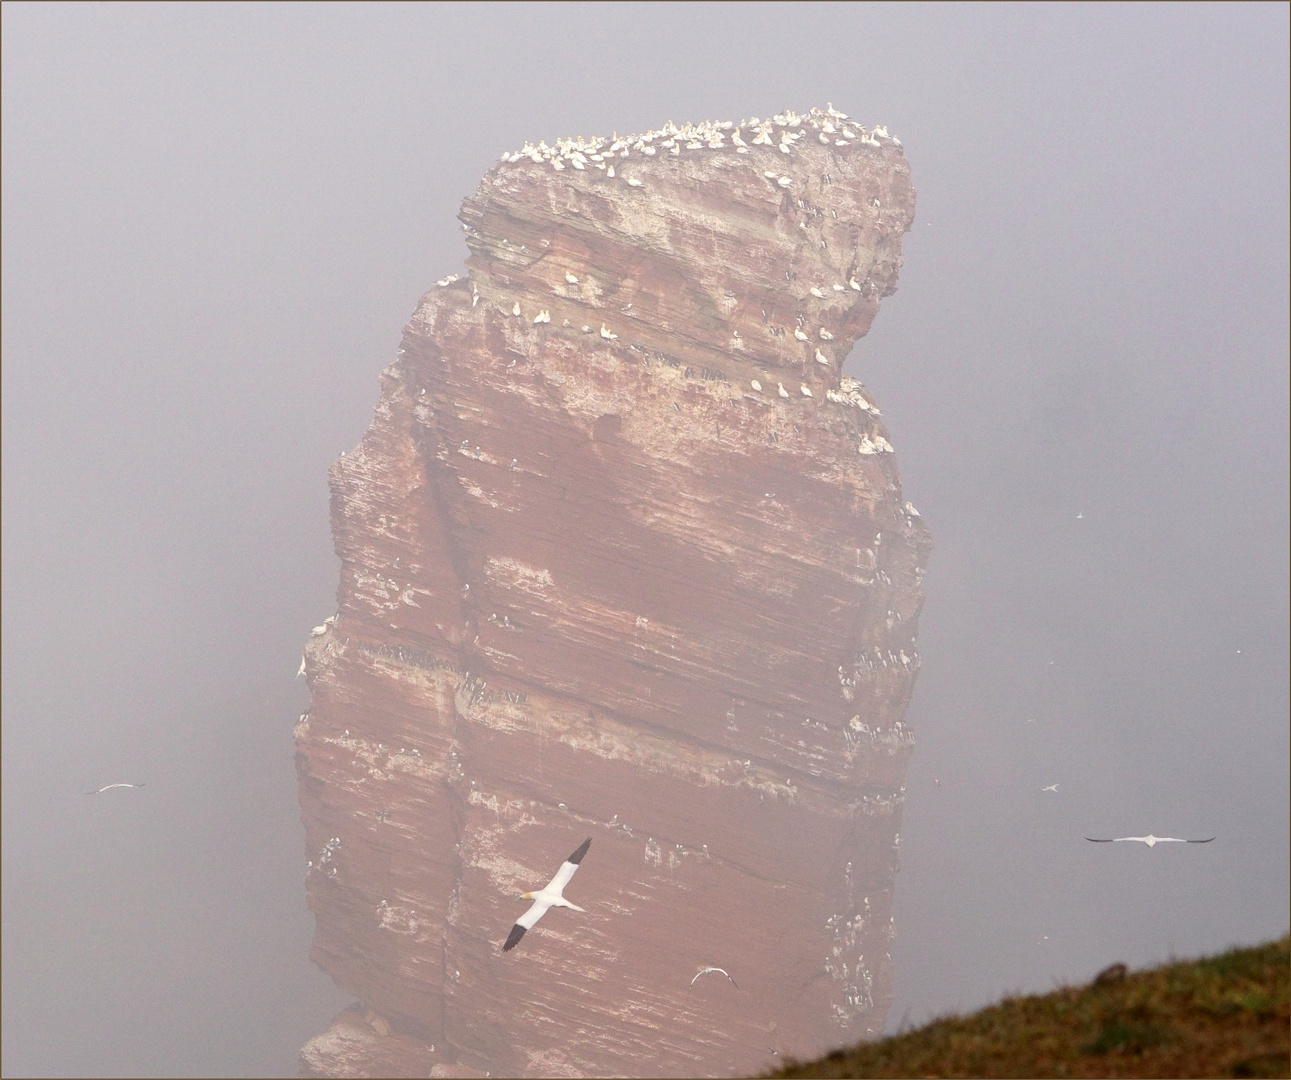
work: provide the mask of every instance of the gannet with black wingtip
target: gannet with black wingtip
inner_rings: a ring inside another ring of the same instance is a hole
[[[95,791],[88,792],[87,795],[97,795],[114,788],[141,788],[146,785],[143,783],[134,784],[121,782],[123,783],[115,783],[107,785]]]
[[[1179,842],[1199,844],[1213,841],[1215,837],[1204,839],[1185,839],[1166,837],[1157,837],[1150,834],[1142,837],[1133,836],[1129,837],[1101,839],[1085,837],[1088,841],[1100,843],[1133,841],[1145,843],[1149,847],[1154,847],[1157,843],[1170,842]]]
[[[710,966],[704,966],[692,979],[690,985],[692,986],[701,976],[712,973],[719,973],[727,977],[730,982],[738,989],[738,985],[730,974],[720,967]]]
[[[515,923],[503,947],[504,952],[511,950],[517,945],[527,930],[533,927],[551,907],[565,907],[580,912],[585,910],[563,899],[563,891],[576,872],[591,843],[591,838],[587,838],[561,866],[548,885],[539,891],[525,893],[519,898],[532,900],[533,904]]]

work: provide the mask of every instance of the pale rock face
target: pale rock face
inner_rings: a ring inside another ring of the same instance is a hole
[[[308,1075],[747,1075],[781,1054],[807,1055],[881,1031],[891,997],[890,918],[905,770],[914,740],[901,723],[916,679],[920,580],[932,542],[920,518],[904,501],[887,431],[867,391],[839,369],[895,284],[915,197],[898,143],[818,111],[574,145],[571,153],[507,155],[463,204],[469,275],[429,291],[413,314],[365,439],[332,466],[332,524],[341,567],[339,616],[305,644],[311,708],[295,728],[309,905],[318,918],[312,957],[362,1003],[301,1052]],[[593,844],[565,895],[587,913],[552,909],[511,954],[500,947],[534,891],[586,835]],[[792,330],[828,325],[839,364],[823,365]],[[858,133],[838,142],[788,138],[829,122]],[[692,979],[705,965],[723,968],[735,979]]]

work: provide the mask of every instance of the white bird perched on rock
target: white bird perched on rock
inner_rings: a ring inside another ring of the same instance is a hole
[[[607,340],[613,340],[617,339],[618,335],[607,329],[607,328],[603,322],[599,332],[601,337]]]
[[[521,315],[521,308],[518,301],[514,303],[512,310],[512,315],[517,317]]]
[[[537,316],[533,319],[533,324],[545,324],[551,321],[549,312],[544,309],[539,312]]]
[[[794,329],[794,335],[797,340],[805,342],[809,341],[810,337],[800,327]]]
[[[762,386],[758,380],[752,380],[751,385],[752,389],[758,392],[762,392]]]
[[[121,782],[107,785],[95,791],[88,792],[87,795],[97,795],[114,788],[141,788],[146,785],[143,783],[134,784]]]
[[[690,985],[693,986],[696,981],[702,976],[707,974],[718,973],[723,975],[738,989],[738,985],[730,974],[723,969],[713,966],[704,966],[692,979]]]
[[[1156,843],[1171,842],[1178,842],[1199,844],[1213,841],[1215,837],[1197,840],[1166,837],[1158,837],[1150,834],[1142,837],[1134,836],[1118,838],[1100,839],[1085,837],[1088,841],[1100,843],[1133,841],[1145,843],[1149,847],[1153,847]]]
[[[576,285],[579,284],[579,279],[571,273],[567,271],[564,276],[567,283]]]
[[[817,287],[812,286],[809,291],[811,295],[817,298],[823,299],[826,298],[825,293]]]
[[[520,898],[534,901],[532,905],[515,923],[503,947],[504,952],[511,950],[517,945],[527,930],[532,928],[551,907],[565,907],[580,912],[585,910],[563,899],[563,890],[573,877],[590,846],[591,838],[587,838],[563,863],[549,883],[541,890],[522,894]]]
[[[801,394],[806,397],[813,397],[813,394],[809,387],[805,385],[801,385],[800,388]]]
[[[834,340],[834,335],[822,327],[819,330],[819,337],[825,341],[830,341]]]
[[[777,182],[780,187],[789,187],[792,183],[792,179],[785,176],[779,176]]]
[[[787,398],[790,396],[781,383],[778,383],[778,395],[782,398]]]
[[[818,347],[815,351],[815,360],[819,363],[827,365],[831,363],[828,357],[827,358]]]
[[[626,180],[629,187],[638,188],[643,186],[643,182],[634,177]]]
[[[851,277],[848,281],[849,286],[856,291],[861,291],[861,286],[857,282],[855,278]]]
[[[458,280],[459,275],[453,274],[444,278],[437,280],[436,284],[440,287],[446,287],[454,282]]]

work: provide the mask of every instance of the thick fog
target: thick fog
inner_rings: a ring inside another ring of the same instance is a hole
[[[336,607],[325,470],[360,437],[417,296],[467,256],[455,212],[499,154],[525,141],[835,105],[902,138],[920,198],[899,287],[847,364],[883,407],[905,484],[935,537],[921,625],[922,670],[908,719],[919,738],[908,781],[896,899],[896,1000],[889,1027],[1090,976],[1116,959],[1139,965],[1282,935],[1288,927],[1288,11],[1287,6],[505,6],[3,5],[3,1068],[12,1075],[293,1075],[297,1048],[349,1000],[313,965],[290,731],[308,696],[294,676],[307,630]],[[1089,845],[1082,836],[1218,836],[1211,845]],[[147,787],[84,794],[119,780]]]

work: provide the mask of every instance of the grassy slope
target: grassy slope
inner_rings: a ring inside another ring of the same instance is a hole
[[[1174,963],[1099,985],[1060,989],[1048,995],[1009,999],[970,1016],[947,1018],[883,1041],[860,1044],[808,1064],[790,1063],[777,1077],[1291,1077],[1290,937],[1196,961]]]

